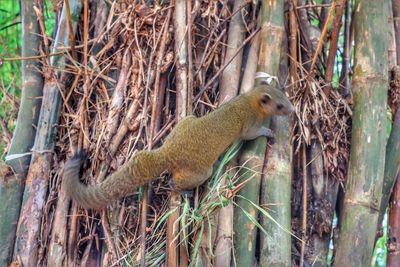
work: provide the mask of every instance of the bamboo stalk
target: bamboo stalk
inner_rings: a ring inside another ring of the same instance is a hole
[[[316,139],[311,145],[310,167],[313,197],[312,206],[312,213],[313,219],[311,222],[313,226],[313,230],[310,235],[310,247],[307,252],[309,257],[308,262],[313,264],[313,266],[320,267],[326,266],[329,249],[329,245],[331,237],[332,225],[333,218],[339,187],[339,181],[336,179],[332,179],[324,174],[324,169],[322,153],[323,153],[321,145]]]
[[[395,114],[392,127],[391,133],[387,142],[386,149],[384,176],[382,194],[382,199],[380,207],[380,213],[378,221],[379,224],[382,220],[389,202],[389,200],[393,187],[400,172],[400,108],[398,108]]]
[[[397,56],[396,43],[395,34],[396,36],[394,24],[393,15],[392,1],[388,1],[388,5],[389,13],[387,30],[388,32],[388,68],[390,72],[393,68],[393,67],[397,65]]]
[[[290,158],[290,146],[289,139],[290,135],[288,118],[280,117],[276,117],[271,120],[271,126],[275,135],[275,140],[270,151],[268,151],[267,156],[262,183],[261,192],[261,201],[271,215],[281,227],[267,218],[263,218],[262,225],[267,231],[267,235],[261,234],[261,247],[260,266],[291,266],[291,237],[289,233],[284,231],[283,229],[289,230],[291,221],[291,181]]]
[[[393,190],[390,202],[389,209],[388,235],[387,254],[387,267],[395,267],[400,266],[400,175],[398,175]]]
[[[189,99],[187,93],[188,84],[187,77],[188,51],[186,34],[188,29],[186,27],[187,20],[186,1],[180,0],[175,0],[175,6],[174,21],[175,35],[174,39],[175,43],[176,63],[176,83],[177,105],[177,110],[178,120],[184,118],[188,113],[188,104],[186,101]]]
[[[40,224],[43,214],[43,209],[47,192],[48,182],[50,177],[52,157],[55,138],[54,137],[55,126],[58,120],[61,104],[61,97],[59,87],[55,74],[50,74],[50,79],[46,81],[43,92],[42,108],[40,112],[36,135],[34,144],[32,161],[28,174],[24,194],[22,211],[18,225],[17,240],[15,245],[17,253],[16,257],[21,260],[22,266],[37,266],[38,252],[39,243],[37,242],[40,231]],[[67,25],[68,24],[65,5],[63,8],[53,51],[54,52],[59,45],[69,44],[69,33]],[[76,24],[81,10],[81,1],[71,1],[71,6],[73,22],[73,27],[76,28]],[[61,57],[51,57],[50,62],[51,66],[60,69],[65,68],[65,59]]]
[[[396,51],[397,65],[400,65],[400,0],[391,0],[392,2],[392,12],[394,25],[395,37]]]
[[[188,38],[186,38],[187,30],[187,5],[186,1],[180,0],[175,0],[174,25],[175,32],[174,41],[175,42],[174,47],[176,58],[176,112],[178,121],[185,117],[187,115],[192,103],[186,102],[191,98],[188,94],[187,66],[188,54],[188,49],[187,44]],[[180,210],[179,208],[169,216],[167,222],[167,238],[166,261],[166,266],[169,267],[179,266],[179,251],[180,249],[178,244],[179,238],[174,238],[178,235],[179,231],[178,227],[174,226],[180,215]],[[181,195],[177,192],[173,191],[171,193],[169,205],[170,210],[174,209],[180,206],[181,202]],[[185,265],[188,263],[181,263]]]
[[[229,26],[228,34],[227,47],[224,61],[231,61],[230,63],[221,74],[220,83],[220,105],[228,101],[237,95],[239,87],[243,53],[243,50],[236,52],[242,44],[245,38],[245,28],[242,16],[242,9],[245,5],[245,0],[235,0],[233,6],[233,11],[235,14],[231,19]],[[218,223],[213,231],[213,232],[217,232],[215,248],[215,266],[221,267],[226,266],[230,266],[231,260],[233,227],[233,204],[229,204],[218,211],[220,212],[216,215]],[[225,174],[221,181],[221,186],[226,185],[226,176]],[[227,169],[236,164],[236,159],[230,164],[228,164]],[[240,10],[237,13],[236,10]]]
[[[271,216],[276,220],[277,224],[262,215],[261,220],[261,224],[266,231],[266,234],[260,232],[260,266],[291,266],[291,238],[289,234],[282,229],[291,230],[290,205],[291,191],[290,154],[290,145],[289,138],[290,134],[288,117],[274,117],[271,124],[275,137],[272,146],[265,155],[263,167],[262,183],[260,201],[260,205],[268,210]],[[285,53],[286,43],[284,23],[284,5],[283,1],[277,1],[274,3],[265,1],[261,8],[261,15],[260,50],[258,60],[258,71],[265,72],[275,76],[280,76],[280,81],[284,82],[286,78],[287,60]],[[280,74],[280,67],[282,63],[282,71]]]
[[[384,169],[386,134],[386,111],[388,75],[387,64],[387,32],[380,29],[387,27],[388,10],[387,5],[374,1],[365,0],[355,2],[355,23],[357,27],[355,33],[355,67],[352,87],[354,103],[352,139],[349,174],[346,184],[346,190],[341,221],[341,232],[338,240],[334,266],[365,266],[370,264],[371,260],[382,193],[382,188],[384,173]],[[367,32],[371,38],[364,38]]]
[[[244,210],[254,218],[257,219],[258,211],[249,201],[258,204],[259,202],[259,193],[261,181],[261,175],[266,144],[266,138],[259,138],[255,141],[246,143],[243,148],[241,157],[239,159],[239,164],[244,167],[240,174],[240,179],[238,183],[251,179],[246,186],[241,189],[239,193],[244,198],[239,198],[235,200],[236,205],[234,209],[233,225],[234,233],[234,253],[236,266],[252,266],[255,264],[256,242],[254,242],[256,239],[257,229],[256,227],[242,210]]]
[[[231,61],[222,73],[220,79],[220,103],[224,103],[237,95],[240,79],[241,68],[242,64],[243,50],[241,50],[236,55],[236,52],[242,44],[245,38],[245,27],[243,22],[241,9],[243,8],[243,4],[247,1],[243,0],[235,0],[233,6],[233,11],[240,9],[232,18],[229,24],[227,47],[225,57],[225,62]]]
[[[21,207],[21,200],[24,188],[24,179],[27,173],[30,164],[31,156],[30,150],[34,142],[37,122],[40,110],[43,81],[42,74],[36,70],[39,66],[39,62],[35,60],[22,60],[21,73],[22,87],[21,102],[12,141],[6,158],[6,162],[13,171],[5,175],[0,175],[0,201],[3,205],[0,205],[0,266],[5,266],[10,262],[12,257],[18,219]],[[35,56],[39,54],[40,39],[38,34],[40,33],[39,24],[33,7],[41,5],[42,1],[38,0],[34,1],[21,1],[22,39],[21,57],[26,57]]]
[[[247,143],[244,147],[239,163],[244,165],[245,169],[253,170],[241,172],[241,180],[246,180],[252,177],[252,180],[239,192],[244,198],[238,198],[236,202],[239,208],[235,208],[234,213],[234,234],[235,256],[237,266],[252,266],[255,262],[255,253],[256,227],[241,210],[242,209],[256,218],[258,213],[255,207],[250,204],[247,200],[257,204],[259,203],[259,199],[262,167],[263,165],[266,146],[266,138],[260,137],[253,141]],[[283,38],[284,31],[283,18],[283,2],[272,3],[264,2],[261,12],[260,48],[258,58],[258,71],[262,71],[270,74],[276,76],[278,72],[281,53],[281,45]]]
[[[243,74],[240,92],[248,92],[254,87],[255,81],[254,77],[256,76],[257,68],[258,57],[260,45],[260,31],[259,33],[255,35],[253,39],[250,43],[249,51],[247,55],[247,59],[245,59],[246,64],[245,67]]]

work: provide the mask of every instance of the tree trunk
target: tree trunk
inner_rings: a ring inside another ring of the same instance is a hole
[[[388,8],[379,1],[370,0],[358,1],[355,6],[355,49],[355,58],[353,82],[352,86],[354,103],[352,138],[349,175],[347,180],[340,234],[337,246],[334,266],[370,266],[382,193],[382,188],[384,169],[386,129],[387,75],[387,31],[381,31],[387,27]]]

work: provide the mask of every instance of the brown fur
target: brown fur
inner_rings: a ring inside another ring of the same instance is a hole
[[[173,185],[176,190],[186,190],[191,189],[203,183],[211,174],[213,165],[219,156],[236,140],[240,138],[247,140],[256,138],[261,135],[270,135],[270,130],[262,127],[263,121],[268,117],[274,115],[287,115],[293,111],[293,106],[282,92],[268,85],[260,85],[249,92],[239,96],[210,113],[202,117],[188,116],[176,125],[160,148],[152,151],[142,151],[107,178],[104,182],[91,186],[86,186],[79,181],[79,171],[82,161],[79,157],[73,157],[66,164],[64,168],[64,180],[68,194],[84,208],[103,208],[111,201],[133,193],[138,186],[148,183],[157,177],[164,171],[171,171]]]

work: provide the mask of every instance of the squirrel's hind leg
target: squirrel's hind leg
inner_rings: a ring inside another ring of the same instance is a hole
[[[212,168],[206,169],[208,170],[193,172],[195,171],[184,170],[176,172],[173,173],[172,180],[172,186],[174,190],[181,191],[185,191],[190,190],[202,184],[211,176],[212,172]]]

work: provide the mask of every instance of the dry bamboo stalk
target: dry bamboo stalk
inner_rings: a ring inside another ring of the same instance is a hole
[[[247,56],[246,65],[243,75],[240,91],[241,93],[247,92],[252,89],[255,83],[255,81],[254,77],[256,76],[257,68],[258,56],[260,45],[260,33],[258,33],[258,35],[257,33],[252,41],[251,40],[249,51]]]
[[[130,49],[128,46],[123,53],[123,58],[117,84],[113,92],[110,105],[108,116],[106,124],[106,133],[103,139],[107,141],[105,142],[110,142],[115,134],[117,130],[120,119],[120,111],[124,102],[125,98],[127,83],[129,79],[128,78],[130,75],[130,68],[132,60],[131,55]]]
[[[220,80],[220,105],[228,101],[237,95],[239,88],[241,73],[243,50],[236,52],[244,42],[246,30],[242,17],[242,10],[246,1],[242,0],[235,0],[233,7],[233,11],[235,14],[232,18],[229,25],[227,47],[224,61],[231,61],[222,73]],[[232,239],[233,241],[233,204],[231,203],[228,205],[220,209],[217,215],[218,218],[217,223],[213,223],[215,229],[213,229],[213,233],[217,232],[215,248],[215,266],[221,267],[226,266],[230,266],[231,260],[231,255],[233,244]],[[226,185],[226,176],[225,174],[221,181],[221,186]],[[238,163],[234,160],[227,168],[232,164],[236,165]],[[207,235],[206,239],[212,238]]]
[[[186,27],[187,23],[187,1],[179,0],[175,0],[174,25],[175,32],[174,41],[175,42],[174,47],[176,59],[175,61],[176,67],[176,116],[179,121],[187,115],[188,110],[192,109],[187,107],[193,103],[186,103],[189,99],[188,92],[187,69],[188,51],[187,42],[188,40],[186,36],[188,30],[191,30]],[[181,202],[180,193],[172,191],[170,197],[169,208],[172,209],[178,208],[168,217],[167,224],[167,235],[166,266],[169,267],[179,266],[179,248],[177,235],[179,231],[175,225],[175,223],[179,217],[180,213],[179,207]],[[182,263],[185,265],[188,263]]]
[[[54,146],[54,126],[58,120],[59,111],[61,106],[61,97],[58,84],[54,73],[52,72],[49,77],[44,86],[42,108],[39,118],[34,147],[34,152],[30,169],[28,174],[24,196],[23,207],[19,222],[18,239],[15,247],[18,252],[17,258],[21,259],[23,266],[36,266],[38,262],[38,251],[39,245],[37,241],[39,236],[43,210],[47,193],[48,182],[50,177],[52,158],[52,153]],[[63,31],[59,30],[55,41],[56,47],[63,43],[68,44],[68,39],[69,31]],[[50,61],[51,66],[61,69],[65,69],[65,59],[58,57],[52,57]],[[59,29],[66,29],[68,21],[66,13],[66,8],[64,5],[59,25]],[[81,6],[81,1],[71,1],[72,10],[79,13]],[[79,16],[74,13],[72,17],[74,18],[73,24],[75,28]]]

